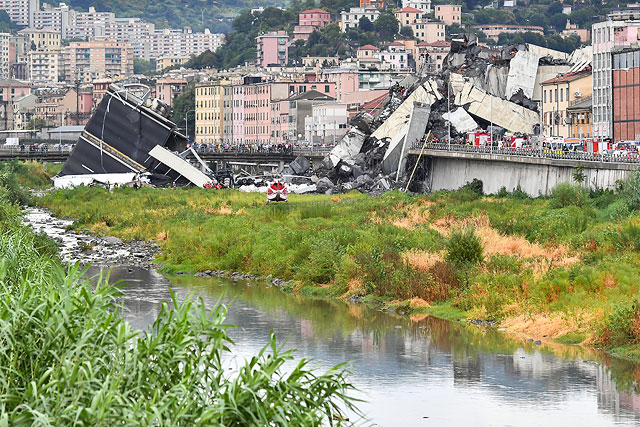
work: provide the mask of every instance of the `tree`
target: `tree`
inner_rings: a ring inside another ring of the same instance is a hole
[[[403,26],[400,30],[400,35],[404,37],[402,38],[408,39],[412,39],[414,38],[414,34],[412,28],[407,26]]]
[[[568,17],[568,16],[561,13],[559,13],[551,16],[549,20],[551,24],[556,30],[556,31],[560,31],[565,30]]]
[[[365,32],[373,31],[374,29],[374,25],[366,16],[361,18],[358,24],[358,29]]]
[[[136,57],[134,57],[134,73],[137,74],[152,73],[156,71],[155,63]]]
[[[548,15],[553,15],[557,14],[562,13],[563,7],[562,2],[557,1],[553,3],[548,7],[547,12]]]
[[[195,85],[190,85],[185,88],[182,94],[175,98],[173,102],[173,111],[172,120],[179,126],[185,126],[185,117],[187,117],[189,135],[195,135],[195,111],[190,111],[195,109]]]
[[[382,41],[389,41],[393,40],[395,36],[398,32],[399,24],[397,20],[393,14],[389,12],[385,12],[380,15],[374,23],[374,27],[379,36]]]

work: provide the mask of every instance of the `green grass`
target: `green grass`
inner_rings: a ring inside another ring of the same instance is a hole
[[[569,333],[555,339],[554,341],[564,344],[571,345],[579,344],[583,342],[587,337],[587,335],[583,333]]]
[[[207,308],[202,301],[189,297],[179,301],[172,293],[172,300],[161,304],[157,318],[148,331],[134,330],[122,315],[119,288],[110,284],[108,275],[100,275],[91,282],[77,265],[63,267],[57,258],[57,248],[45,237],[36,235],[21,223],[20,193],[16,191],[15,176],[3,169],[0,173],[0,353],[0,394],[2,398],[0,424],[16,426],[41,425],[124,425],[128,426],[175,425],[326,425],[341,419],[343,410],[357,410],[344,364],[322,373],[312,370],[307,359],[282,369],[293,360],[293,353],[278,346],[273,332],[261,351],[244,362],[238,371],[229,371],[222,365],[233,343],[227,335],[226,307]]]
[[[629,345],[619,346],[607,349],[607,354],[620,359],[628,360],[633,361],[640,362],[640,347],[636,344],[627,344]]]
[[[469,315],[468,313],[453,306],[448,302],[439,304],[433,305],[427,308],[421,309],[414,309],[413,312],[416,313],[425,313],[441,319],[453,321],[460,319],[466,319]]]
[[[633,300],[640,292],[640,244],[636,190],[640,177],[633,175],[618,191],[589,191],[566,184],[548,198],[529,199],[519,192],[484,196],[472,188],[417,197],[394,191],[375,198],[355,192],[339,195],[290,195],[290,203],[264,205],[264,195],[195,189],[118,189],[111,192],[95,187],[51,192],[38,202],[58,215],[79,219],[74,226],[129,239],[155,240],[163,247],[159,259],[166,272],[211,270],[244,271],[250,274],[271,275],[296,283],[292,290],[317,298],[359,296],[375,303],[405,302],[416,297],[430,303],[433,314],[444,318],[468,316],[499,321],[512,316],[557,314],[575,327],[575,333],[593,335],[602,330],[609,315],[620,305]],[[448,232],[436,231],[463,229],[470,223],[481,240],[497,232],[506,241],[487,251],[492,242],[473,240],[473,262],[459,262]]]

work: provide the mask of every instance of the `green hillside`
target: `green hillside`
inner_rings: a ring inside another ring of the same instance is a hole
[[[230,30],[232,19],[242,11],[250,8],[272,6],[285,6],[288,0],[69,0],[65,1],[73,8],[84,12],[91,6],[95,7],[97,11],[107,11],[114,12],[117,17],[138,17],[153,23],[162,28],[182,28],[190,25],[194,31],[201,31],[205,28],[209,28],[213,32],[226,32]],[[59,3],[59,0],[51,3]]]

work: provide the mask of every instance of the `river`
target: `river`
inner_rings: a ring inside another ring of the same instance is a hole
[[[257,352],[267,341],[271,330],[275,331],[279,341],[287,340],[286,347],[298,349],[296,356],[314,359],[319,370],[324,370],[343,361],[352,361],[352,382],[363,392],[358,397],[368,400],[360,406],[370,420],[358,424],[388,426],[579,426],[637,425],[640,421],[640,396],[621,386],[638,377],[640,367],[631,363],[609,359],[593,350],[555,344],[536,345],[524,339],[515,339],[500,332],[458,322],[448,322],[429,317],[411,319],[337,301],[303,299],[262,284],[186,276],[166,279],[155,271],[136,267],[117,267],[112,270],[112,279],[126,281],[123,298],[126,311],[125,317],[136,327],[144,330],[157,316],[160,302],[168,300],[170,287],[180,299],[192,293],[202,298],[209,308],[220,302],[228,305],[228,323],[237,325],[228,333],[235,343],[231,350],[238,361]]]

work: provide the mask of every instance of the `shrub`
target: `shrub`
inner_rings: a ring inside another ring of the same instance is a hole
[[[462,265],[473,265],[481,263],[483,260],[483,247],[480,239],[475,233],[475,228],[469,227],[463,230],[456,230],[452,231],[450,236],[447,241],[447,252],[446,259],[453,264]]]
[[[640,226],[631,223],[627,223],[622,227],[618,230],[618,233],[613,233],[611,237],[614,244],[618,249],[628,249],[636,251],[640,250]]]
[[[586,177],[585,178],[584,169],[584,165],[580,164],[573,170],[572,174],[572,178],[576,184],[581,185],[584,181]]]
[[[631,212],[627,203],[623,200],[617,200],[606,207],[605,215],[608,220],[615,221],[619,221],[628,217]]]
[[[563,208],[569,206],[575,206],[582,207],[588,204],[589,199],[588,194],[588,190],[580,186],[569,183],[562,183],[554,187],[551,194],[551,207],[556,208]]]
[[[635,299],[631,305],[619,305],[615,307],[613,312],[607,318],[603,329],[600,333],[600,341],[607,346],[617,346],[632,343],[640,343],[640,303]]]
[[[483,183],[480,179],[474,178],[471,182],[467,182],[464,186],[461,187],[461,190],[468,190],[478,195],[478,196],[482,196],[484,194],[483,191]]]
[[[625,180],[620,183],[619,190],[619,195],[622,200],[626,203],[630,210],[635,210],[640,208],[640,171],[632,171],[629,175]]]

